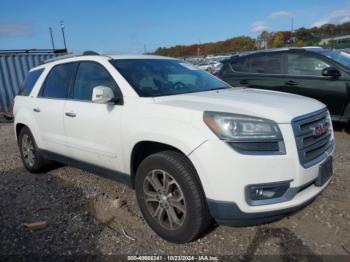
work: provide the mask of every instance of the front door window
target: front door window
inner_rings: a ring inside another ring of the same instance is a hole
[[[303,76],[322,76],[322,70],[325,68],[330,67],[330,65],[322,60],[316,57],[310,56],[306,56],[302,54],[288,54],[288,61],[287,65],[288,69],[288,75]]]

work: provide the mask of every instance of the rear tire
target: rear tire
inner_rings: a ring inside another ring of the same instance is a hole
[[[148,225],[161,237],[169,242],[178,243],[186,243],[195,239],[208,228],[211,221],[203,191],[198,178],[196,172],[185,156],[180,153],[173,151],[165,151],[148,156],[143,160],[137,170],[135,186],[138,203],[141,211]]]
[[[43,172],[45,167],[47,167],[49,161],[44,158],[40,152],[38,148],[34,138],[31,132],[28,127],[23,127],[20,131],[18,138],[18,143],[22,161],[25,167],[29,172],[34,173],[38,173]]]

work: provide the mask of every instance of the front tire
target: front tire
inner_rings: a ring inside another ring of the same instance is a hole
[[[31,132],[28,127],[23,127],[20,131],[18,138],[18,143],[22,160],[23,163],[25,167],[28,171],[32,173],[36,173],[43,172],[44,168],[48,165],[48,161],[42,156],[38,148],[34,138]]]
[[[194,169],[186,157],[180,153],[173,151],[165,151],[148,156],[144,159],[137,170],[135,185],[137,198],[140,209],[147,223],[159,236],[168,241],[176,243],[185,243],[193,240],[206,230],[210,222],[210,217],[203,192]]]

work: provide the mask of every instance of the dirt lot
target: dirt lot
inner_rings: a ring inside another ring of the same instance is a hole
[[[344,126],[336,126],[336,137],[337,143],[335,161],[335,176],[329,187],[309,206],[295,214],[291,215],[273,223],[258,226],[237,228],[220,226],[212,228],[207,234],[197,241],[183,245],[170,244],[157,237],[145,223],[139,211],[133,190],[123,185],[80,170],[68,167],[59,167],[45,174],[35,175],[27,173],[22,165],[13,133],[12,124],[0,124],[0,257],[12,255],[22,256],[30,254],[45,255],[77,255],[90,254],[98,256],[103,255],[130,254],[215,255],[237,255],[248,260],[256,255],[280,255],[284,258],[296,255],[306,256],[305,259],[315,261],[341,259],[349,261],[350,257],[322,256],[326,255],[350,255],[350,139],[349,130]],[[24,227],[22,223],[48,221],[48,226],[42,230],[31,231]],[[121,208],[117,209],[111,204],[116,197],[126,202]]]

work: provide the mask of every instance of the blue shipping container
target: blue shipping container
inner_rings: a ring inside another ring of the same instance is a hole
[[[60,54],[52,53],[9,53],[3,53],[2,54],[0,50],[0,112],[9,112],[12,108],[13,101],[21,86],[21,85],[25,78],[28,71],[32,68],[42,63],[46,60],[55,57]]]

